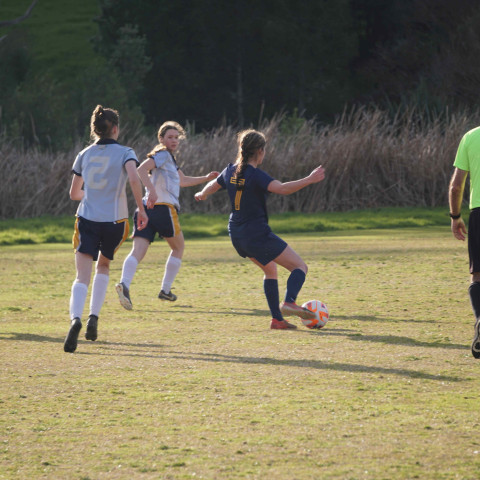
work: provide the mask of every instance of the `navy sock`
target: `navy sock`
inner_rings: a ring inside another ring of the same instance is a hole
[[[268,305],[271,312],[272,318],[282,321],[283,317],[280,311],[279,304],[279,300],[278,281],[275,279],[264,279],[264,290]]]
[[[472,307],[474,315],[477,320],[480,316],[480,282],[474,282],[470,284],[469,289],[469,294]]]
[[[306,275],[303,271],[299,269],[294,269],[291,273],[287,281],[287,287],[285,297],[285,302],[291,303],[295,302],[299,292],[301,289],[305,281]]]

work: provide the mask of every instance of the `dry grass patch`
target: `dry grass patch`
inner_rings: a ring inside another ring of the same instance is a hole
[[[283,181],[304,177],[320,164],[326,166],[326,179],[321,184],[310,187],[290,196],[274,196],[269,200],[270,213],[333,211],[385,207],[432,207],[445,205],[445,196],[458,144],[465,132],[477,124],[477,115],[461,113],[428,118],[416,109],[407,110],[393,118],[388,113],[377,108],[357,108],[341,116],[331,125],[319,125],[312,121],[300,121],[296,128],[285,129],[288,118],[280,116],[262,123],[258,128],[268,135],[267,153],[263,168],[273,177]],[[73,161],[77,153],[85,146],[79,138],[68,151],[58,152],[44,151],[34,148],[26,150],[7,138],[0,137],[0,168],[2,175],[0,182],[0,219],[70,214],[76,209],[76,203],[69,200],[68,192]],[[191,133],[186,142],[182,143],[177,159],[186,175],[203,175],[214,170],[222,171],[228,162],[234,162],[237,153],[236,136],[238,129],[228,126],[197,134]],[[229,208],[224,196],[218,195],[199,205],[194,199],[195,188],[184,188],[181,194],[181,204],[184,212],[228,213]],[[148,137],[142,132],[126,131],[119,140],[133,147],[142,160],[155,143],[155,137]]]

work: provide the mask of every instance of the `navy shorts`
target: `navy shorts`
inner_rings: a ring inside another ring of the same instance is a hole
[[[152,244],[157,233],[160,238],[171,238],[181,233],[178,212],[175,206],[170,204],[155,204],[154,209],[145,209],[148,217],[148,225],[142,230],[138,230],[136,226],[137,222],[138,210],[135,211],[134,218],[134,228],[133,237],[141,237],[147,239]]]
[[[113,260],[114,254],[126,239],[129,232],[129,224],[128,219],[115,222],[97,222],[88,220],[82,217],[77,217],[75,224],[73,237],[72,241],[75,251],[86,254],[91,255],[94,261],[98,260],[99,251],[108,259]]]
[[[476,208],[471,210],[469,217],[468,228],[468,245],[470,268],[470,272],[471,274],[480,272],[480,208]]]
[[[254,258],[263,265],[266,265],[279,256],[285,249],[288,245],[286,242],[272,232],[270,231],[257,236],[251,236],[241,237],[231,236],[232,243],[238,254],[242,257]]]

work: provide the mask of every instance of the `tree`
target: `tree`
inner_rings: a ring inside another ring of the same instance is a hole
[[[356,20],[360,27],[360,54],[355,66],[357,74],[363,79],[361,101],[370,100],[377,104],[413,104],[429,110],[443,111],[448,104],[451,109],[476,104],[480,71],[478,64],[480,20],[477,3],[470,0],[393,0],[387,3],[380,0],[351,0]]]
[[[266,20],[264,32],[265,55],[264,62],[265,66],[262,83],[269,103],[277,110],[282,107],[296,110],[302,115],[314,116],[325,119],[342,108],[349,99],[353,87],[350,66],[357,53],[357,40],[355,34],[348,0],[304,2],[299,2],[292,0],[275,1],[276,6]]]
[[[118,44],[122,28],[129,24],[138,26],[139,35],[146,39],[146,55],[151,59],[152,67],[145,77],[142,107],[149,123],[157,123],[169,117],[182,121],[191,120],[202,128],[210,128],[224,121],[242,126],[256,122],[264,104],[267,115],[273,115],[282,109],[326,117],[341,108],[351,95],[350,63],[355,56],[357,47],[351,20],[348,0],[333,2],[322,0],[299,3],[292,0],[234,0],[230,2],[219,0],[178,0],[174,2],[160,2],[153,0],[141,0],[141,8],[128,0],[102,0],[101,5],[102,13],[99,20],[99,43],[109,57]]]
[[[0,21],[0,27],[15,25],[23,21],[29,17],[38,0],[33,0],[33,1],[24,14],[14,19],[10,20],[8,20]],[[6,34],[0,37],[0,42],[5,39],[7,36]]]

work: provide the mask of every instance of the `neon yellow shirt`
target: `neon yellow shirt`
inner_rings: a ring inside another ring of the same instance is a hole
[[[480,127],[471,130],[464,135],[459,145],[454,163],[454,166],[470,173],[470,198],[469,205],[470,209],[480,207]]]

